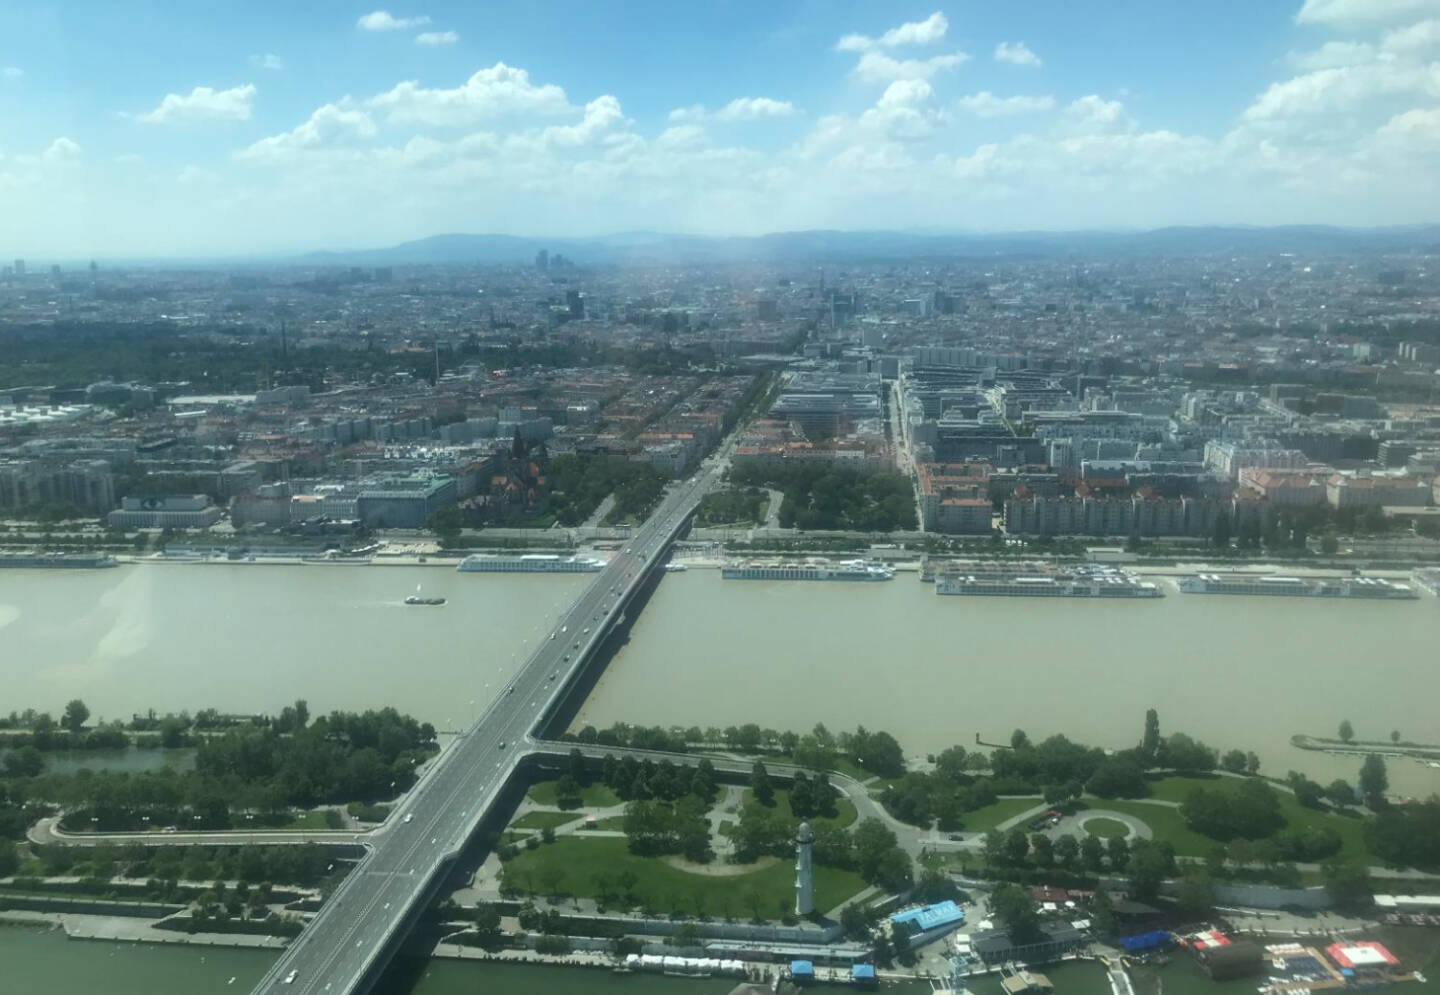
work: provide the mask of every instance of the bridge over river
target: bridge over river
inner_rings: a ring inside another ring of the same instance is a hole
[[[719,478],[724,458],[718,457],[689,480],[676,485],[532,653],[511,682],[472,725],[434,763],[381,830],[369,835],[367,853],[253,991],[298,995],[360,995],[370,988],[421,913],[441,892],[450,869],[523,761],[540,747],[534,738],[564,701],[571,684],[579,681],[591,656],[623,614],[626,603],[658,565],[702,497]],[[474,693],[457,688],[458,697]]]

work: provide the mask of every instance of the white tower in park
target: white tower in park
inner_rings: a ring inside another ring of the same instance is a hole
[[[813,900],[813,885],[812,854],[813,836],[808,823],[802,822],[797,829],[796,840],[796,854],[795,911],[797,916],[808,916],[814,911]]]

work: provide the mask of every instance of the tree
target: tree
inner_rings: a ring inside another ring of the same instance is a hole
[[[1011,748],[1017,751],[1029,748],[1031,744],[1026,733],[1021,729],[1016,729],[1012,732],[1011,739]]]
[[[1384,760],[1379,754],[1367,754],[1362,764],[1359,777],[1359,787],[1371,808],[1384,801],[1384,794],[1388,787],[1388,776]]]
[[[448,505],[437,509],[429,515],[426,522],[427,528],[439,537],[443,546],[452,546],[459,537],[464,524],[463,514],[457,505]]]
[[[1178,771],[1189,773],[1213,770],[1216,764],[1216,752],[1205,744],[1185,734],[1176,732],[1166,739],[1163,744],[1161,763]]]
[[[1095,769],[1085,787],[1093,794],[1103,798],[1123,797],[1128,798],[1143,797],[1150,792],[1144,771],[1139,763],[1127,756],[1122,755],[1104,758]]]
[[[891,931],[891,943],[895,959],[903,964],[912,964],[914,960],[911,944],[911,936],[908,924],[893,924]]]
[[[1160,730],[1157,709],[1151,708],[1146,710],[1144,729],[1140,750],[1141,759],[1148,765],[1153,765],[1157,759],[1161,743]]]
[[[43,755],[35,746],[27,745],[10,751],[5,755],[4,766],[6,775],[10,777],[37,777],[43,772],[45,764]]]
[[[1006,834],[1004,842],[1004,853],[1006,863],[1017,866],[1024,863],[1029,850],[1030,843],[1023,829],[1018,827],[1012,829]]]
[[[1092,902],[1092,917],[1097,934],[1101,936],[1110,936],[1115,933],[1116,923],[1113,905],[1107,892],[1102,889],[1097,891]]]
[[[1354,733],[1352,723],[1347,719],[1343,719],[1339,726],[1339,737],[1343,742],[1348,743],[1352,740]]]
[[[1099,837],[1092,836],[1087,834],[1080,844],[1081,859],[1086,869],[1092,872],[1099,872],[1103,867],[1105,852],[1105,846]]]
[[[1319,808],[1325,792],[1323,786],[1297,771],[1290,771],[1287,775],[1287,783],[1291,788],[1298,802],[1303,806],[1309,808]]]
[[[1128,865],[1130,847],[1125,837],[1113,837],[1108,840],[1106,847],[1110,868],[1117,873],[1123,872]]]
[[[997,887],[992,894],[990,906],[995,916],[1003,922],[1012,941],[1022,943],[1035,937],[1038,933],[1039,905],[1027,889],[1009,882]]]
[[[1181,880],[1176,893],[1176,910],[1182,920],[1191,922],[1203,920],[1212,912],[1215,901],[1214,890],[1211,881],[1205,873],[1187,873]]]
[[[1137,840],[1131,851],[1126,868],[1135,896],[1143,901],[1153,901],[1157,896],[1161,885],[1172,869],[1173,857],[1167,860],[1166,854],[1158,845],[1146,840]]]
[[[754,797],[757,802],[768,807],[774,803],[774,789],[769,777],[768,772],[763,763],[757,760],[752,767],[750,786]]]
[[[1073,869],[1080,855],[1080,843],[1073,834],[1063,834],[1054,841],[1053,850],[1055,859],[1064,869],[1069,870]]]
[[[1053,866],[1054,860],[1054,844],[1048,836],[1042,833],[1035,833],[1030,838],[1030,848],[1033,860],[1039,867],[1047,869]]]
[[[1349,910],[1356,910],[1369,905],[1372,897],[1372,889],[1369,871],[1365,865],[1334,859],[1325,863],[1322,868],[1326,892],[1338,908]]]
[[[83,701],[77,698],[70,701],[65,707],[61,722],[64,728],[72,733],[77,734],[81,732],[90,715],[90,711]]]
[[[1325,798],[1335,806],[1347,806],[1353,804],[1355,800],[1354,788],[1344,779],[1335,779],[1325,789]]]
[[[1232,773],[1244,773],[1246,769],[1247,757],[1245,752],[1237,749],[1233,749],[1226,752],[1222,757],[1220,763],[1222,769]]]
[[[850,902],[841,909],[840,922],[847,938],[856,941],[863,941],[869,937],[873,914],[869,907],[860,902]]]
[[[498,908],[494,904],[482,901],[476,903],[475,927],[480,946],[486,949],[493,950],[499,947],[502,938],[501,925],[501,916]]]
[[[994,867],[1005,861],[1005,837],[999,830],[992,828],[984,836],[984,856],[987,866]]]

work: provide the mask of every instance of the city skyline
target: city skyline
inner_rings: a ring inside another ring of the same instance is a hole
[[[1440,4],[1432,0],[1308,0],[1258,9],[1240,4],[1155,14],[1137,5],[1051,5],[1024,18],[967,4],[747,6],[730,12],[627,8],[627,17],[556,3],[542,26],[522,4],[492,4],[481,14],[442,6],[255,10],[239,25],[178,7],[138,14],[82,5],[27,4],[0,14],[0,117],[0,208],[8,218],[4,255],[41,258],[215,256],[383,246],[444,231],[500,232],[539,237],[581,237],[641,229],[724,236],[823,228],[999,231],[1151,228],[1172,225],[1321,223],[1365,227],[1433,221],[1437,216],[1432,175],[1440,148]]]

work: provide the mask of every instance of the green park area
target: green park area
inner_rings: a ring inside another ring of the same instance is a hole
[[[808,816],[807,820],[813,825],[827,824],[839,828],[849,827],[855,822],[858,816],[855,806],[848,797],[836,791],[834,795],[834,814]],[[791,807],[789,788],[775,787],[773,791],[773,813],[787,819],[797,819]],[[753,789],[745,788],[741,806],[750,804],[754,802]]]
[[[1123,822],[1116,819],[1104,817],[1094,817],[1083,821],[1083,829],[1089,835],[1105,839],[1127,837],[1130,832],[1129,827]]]
[[[568,812],[532,811],[522,815],[511,822],[509,829],[526,830],[542,830],[546,828],[555,828],[559,826],[578,821],[584,817],[582,813]]]
[[[1204,858],[1222,842],[1191,827],[1180,807],[1199,787],[1217,793],[1223,798],[1233,800],[1249,779],[1234,777],[1195,777],[1169,776],[1151,782],[1152,797],[1144,800],[1103,799],[1086,796],[1082,803],[1098,810],[1111,810],[1129,815],[1149,825],[1156,840],[1170,842],[1178,856]],[[1377,863],[1367,850],[1364,837],[1365,817],[1354,811],[1304,807],[1290,791],[1275,790],[1279,813],[1283,823],[1282,832],[1310,831],[1333,832],[1340,840],[1339,857]],[[1097,818],[1086,823],[1086,830],[1093,832]]]
[[[521,851],[504,865],[504,882],[526,894],[597,899],[610,906],[636,907],[657,913],[770,919],[792,912],[794,900],[794,871],[791,862],[775,859],[758,861],[753,865],[706,864],[699,872],[684,869],[684,862],[637,856],[630,852],[624,839],[613,837],[562,837],[552,843]],[[816,909],[829,910],[866,887],[858,873],[817,865],[814,870]]]
[[[997,827],[1001,823],[1043,803],[1040,797],[1003,797],[990,804],[966,813],[962,816],[964,830],[968,832],[986,832]]]
[[[619,805],[621,800],[614,790],[600,781],[581,785],[579,795],[582,806],[598,808]],[[557,791],[558,780],[544,780],[536,783],[530,787],[527,796],[531,802],[537,805],[549,807],[559,807]]]

